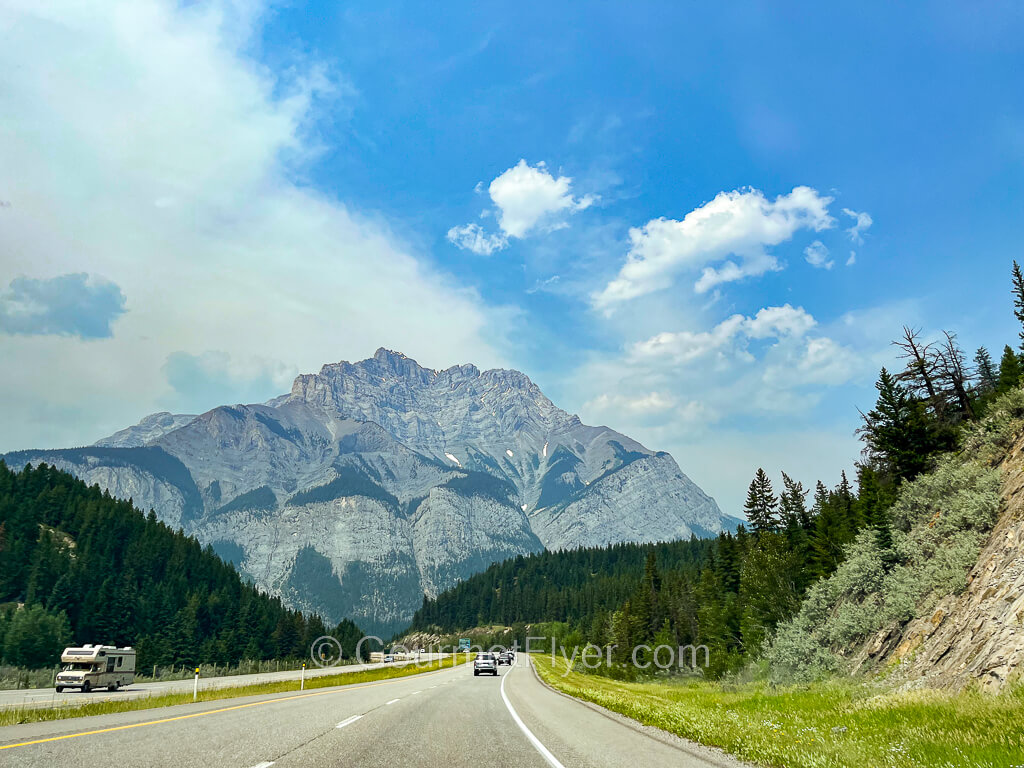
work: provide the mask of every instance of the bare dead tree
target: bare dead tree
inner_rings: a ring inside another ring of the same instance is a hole
[[[896,376],[897,380],[907,383],[917,396],[925,395],[934,411],[940,416],[945,408],[945,400],[940,395],[935,381],[938,365],[937,356],[933,348],[934,344],[921,341],[920,336],[921,330],[903,326],[903,340],[891,342],[903,352],[899,357],[907,362],[905,370]]]
[[[936,376],[944,385],[950,389],[963,417],[968,419],[972,419],[976,416],[968,392],[972,375],[970,369],[965,365],[963,352],[956,343],[956,334],[943,330],[945,340],[935,354],[936,368]]]

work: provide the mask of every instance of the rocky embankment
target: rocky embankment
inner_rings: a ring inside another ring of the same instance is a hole
[[[886,663],[899,662],[900,673],[912,683],[960,689],[970,685],[980,685],[984,690],[997,691],[1008,682],[1018,679],[1024,668],[1024,440],[1018,440],[1002,462],[1003,480],[1000,517],[968,578],[968,587],[962,594],[946,596],[929,615],[912,621],[898,633],[877,639],[868,650]]]

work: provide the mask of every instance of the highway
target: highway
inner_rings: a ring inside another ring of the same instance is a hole
[[[196,765],[230,768],[287,768],[291,766],[505,766],[545,768],[596,766],[680,766],[684,768],[734,768],[745,765],[723,754],[634,723],[551,690],[538,680],[525,653],[514,667],[502,667],[499,677],[474,677],[469,664],[403,678],[349,686],[192,704],[142,711],[0,728],[0,765],[69,768],[84,765],[116,765],[121,768]]]
[[[53,687],[38,689],[0,690],[0,709],[20,706],[43,707],[73,705],[102,700],[121,700],[127,698],[138,698],[159,694],[193,692],[194,678],[148,682],[137,682],[115,692],[100,690],[83,693],[76,689],[70,689],[58,694]],[[200,678],[200,689],[222,688],[300,679],[301,670],[287,670],[285,671],[204,678]],[[383,663],[366,663],[324,668],[313,667],[305,671],[306,679],[319,676],[353,672],[381,667]],[[422,660],[432,660],[442,657],[437,654],[422,654]]]

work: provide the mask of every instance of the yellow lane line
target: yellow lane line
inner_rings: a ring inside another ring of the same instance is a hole
[[[447,667],[433,671],[405,676],[400,678],[369,683],[346,686],[340,686],[329,690],[255,702],[196,713],[125,725],[71,734],[67,734],[29,741],[5,745],[0,745],[0,750],[33,745],[61,740],[106,733],[193,718],[246,708],[354,690],[381,685],[406,681],[410,678],[430,676],[454,668]]]

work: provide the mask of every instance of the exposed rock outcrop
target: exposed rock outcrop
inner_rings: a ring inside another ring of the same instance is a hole
[[[897,632],[881,634],[865,650],[865,654],[884,663],[899,662],[899,674],[913,684],[924,684],[958,689],[976,684],[987,690],[998,690],[1024,672],[1024,441],[1018,441],[1002,463],[1003,477],[1001,515],[968,578],[968,588],[961,594],[945,596],[928,615],[914,620]]]

